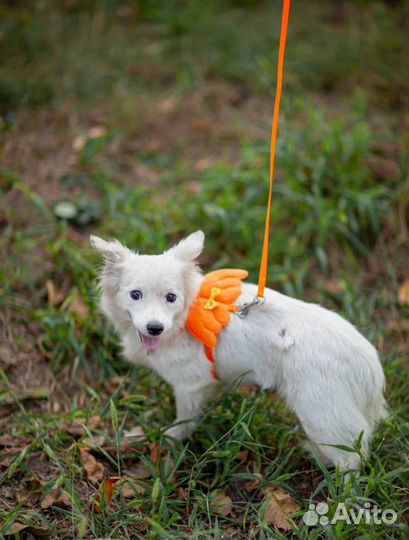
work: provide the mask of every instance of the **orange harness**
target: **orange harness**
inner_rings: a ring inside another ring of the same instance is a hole
[[[239,311],[239,307],[233,304],[241,294],[241,280],[246,279],[248,272],[240,269],[222,269],[210,273],[205,276],[197,298],[190,310],[186,324],[187,328],[194,337],[204,344],[206,355],[211,363],[211,373],[217,379],[217,375],[214,363],[213,351],[217,343],[217,336],[230,321],[230,313]],[[283,80],[284,62],[290,7],[290,0],[283,0],[283,5],[281,29],[277,73],[277,82],[271,135],[269,189],[262,254],[259,277],[257,297],[246,309],[264,299],[264,292],[267,279],[271,208],[274,178],[274,170],[279,114]]]
[[[209,273],[205,275],[198,295],[195,302],[191,307],[189,313],[186,323],[187,328],[193,336],[205,346],[205,352],[207,357],[211,363],[211,373],[216,379],[217,376],[214,364],[213,349],[217,346],[217,336],[224,327],[228,325],[230,318],[230,313],[238,310],[238,306],[233,304],[238,299],[241,294],[241,280],[246,279],[248,275],[248,271],[237,269],[221,269]]]

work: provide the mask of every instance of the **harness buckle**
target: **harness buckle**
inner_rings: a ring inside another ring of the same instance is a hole
[[[243,319],[246,318],[251,308],[257,305],[263,305],[265,301],[264,297],[261,298],[256,296],[252,301],[244,304],[240,306],[238,310],[234,312],[238,317]]]

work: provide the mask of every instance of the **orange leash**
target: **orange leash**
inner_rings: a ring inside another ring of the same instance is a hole
[[[247,277],[248,272],[238,269],[223,269],[212,272],[205,276],[195,303],[191,306],[186,323],[186,328],[197,340],[204,344],[206,356],[211,364],[211,375],[218,379],[214,361],[213,349],[217,346],[217,337],[223,328],[229,324],[230,313],[234,312],[240,317],[245,317],[252,306],[263,301],[268,269],[268,259],[270,228],[270,220],[274,175],[274,166],[277,137],[279,113],[282,90],[285,51],[290,7],[290,0],[283,0],[283,8],[279,52],[277,74],[277,84],[274,108],[274,112],[271,135],[270,158],[270,183],[261,263],[260,268],[257,297],[251,302],[242,306],[238,306],[234,304],[241,294],[241,281]]]
[[[260,299],[264,298],[264,292],[266,284],[268,269],[269,238],[270,236],[270,220],[274,178],[274,170],[277,136],[279,116],[280,104],[282,92],[284,64],[284,61],[287,35],[290,7],[290,0],[283,0],[283,7],[281,29],[277,73],[277,81],[271,137],[270,154],[270,180],[268,202],[266,216],[262,255],[259,276],[257,297]]]

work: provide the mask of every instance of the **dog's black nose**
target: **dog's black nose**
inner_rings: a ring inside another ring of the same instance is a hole
[[[147,330],[149,334],[153,336],[157,336],[161,334],[163,332],[164,328],[163,324],[159,322],[155,321],[152,321],[147,324]]]

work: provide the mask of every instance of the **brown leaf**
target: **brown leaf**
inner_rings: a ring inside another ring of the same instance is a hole
[[[369,169],[372,174],[376,179],[384,181],[391,180],[396,180],[399,178],[400,170],[399,164],[395,160],[373,155],[367,161],[367,165]]]
[[[17,521],[15,521],[12,526],[8,529],[7,534],[8,535],[15,535],[17,534],[28,527],[28,525],[22,523]]]
[[[30,533],[36,538],[39,537],[50,536],[50,529],[44,526],[40,526],[29,524],[25,524],[18,521],[15,521],[5,534],[8,536],[17,534],[24,530],[25,532]]]
[[[160,113],[167,114],[173,112],[176,107],[177,103],[177,100],[175,96],[169,96],[157,102],[157,107]]]
[[[103,435],[96,435],[91,438],[92,437],[87,437],[81,440],[80,443],[82,447],[85,447],[89,449],[97,449],[103,447],[106,441],[106,437]]]
[[[193,129],[198,132],[205,134],[207,134],[211,133],[214,128],[214,125],[210,122],[206,120],[198,120],[200,121],[196,121],[193,125]]]
[[[156,443],[151,443],[149,446],[151,458],[152,462],[156,465],[158,463],[159,459],[159,445]]]
[[[120,451],[125,452],[131,448],[133,443],[142,441],[147,438],[141,426],[136,426],[130,430],[125,432],[124,436],[120,443]]]
[[[344,293],[346,290],[345,282],[344,281],[340,279],[332,278],[333,279],[328,279],[324,281],[323,286],[324,290],[330,294],[335,295],[342,293]]]
[[[177,490],[178,496],[180,500],[187,501],[188,499],[188,490],[181,487],[180,486]]]
[[[249,457],[249,453],[250,453],[248,449],[243,449],[245,450],[240,451],[239,455],[239,459],[243,461],[247,461],[248,457]]]
[[[40,505],[42,509],[46,509],[55,504],[58,496],[58,488],[53,488],[52,490],[47,493],[47,494],[41,502]]]
[[[137,12],[136,6],[130,5],[121,5],[116,11],[116,15],[119,17],[127,19],[135,16]]]
[[[86,236],[77,231],[72,227],[67,225],[66,232],[67,237],[75,243],[82,247],[83,246],[85,246],[88,242]]]
[[[231,514],[232,510],[232,501],[230,497],[223,491],[215,490],[210,496],[210,510],[214,513],[224,517],[226,517]]]
[[[409,320],[402,319],[396,320],[391,319],[388,323],[386,328],[389,334],[405,334],[409,333]]]
[[[124,385],[129,383],[130,381],[129,377],[123,376],[115,376],[105,379],[103,382],[104,388],[108,391],[106,392],[112,393],[112,394],[116,392],[119,386]],[[123,397],[124,392],[122,392],[121,396]]]
[[[266,498],[263,504],[264,514],[263,518],[265,522],[272,524],[278,529],[286,531],[291,530],[291,526],[288,520],[291,516],[299,510],[300,506],[296,503],[288,492],[279,486],[266,489]]]
[[[245,487],[246,491],[250,492],[254,491],[260,487],[262,480],[263,482],[263,478],[262,474],[258,473],[254,473],[253,475],[255,479],[249,482],[246,482]]]
[[[101,513],[104,507],[107,509],[112,501],[114,486],[120,479],[120,477],[107,477],[102,483],[94,500],[94,509],[95,513]]]
[[[409,305],[409,279],[405,279],[401,286],[400,286],[398,294],[398,302],[402,305]]]
[[[210,158],[200,158],[195,161],[193,165],[193,169],[198,172],[202,172],[208,169],[212,166],[213,162]]]
[[[133,478],[138,479],[144,479],[149,478],[151,477],[151,473],[148,469],[143,463],[140,462],[133,466],[129,466],[127,469],[127,474]]]
[[[132,478],[126,477],[122,477],[121,484],[121,492],[124,498],[135,498],[139,495],[144,495],[145,491],[144,487],[136,483]]]
[[[42,509],[46,509],[52,506],[69,506],[71,505],[69,497],[66,491],[57,486],[49,491],[42,501],[40,505]]]
[[[196,180],[192,180],[187,184],[187,188],[190,194],[195,195],[197,195],[200,191],[202,187],[202,183],[200,181]]]
[[[31,400],[32,399],[36,400],[41,399],[48,399],[52,391],[51,387],[46,386],[39,386],[25,389],[16,388],[13,395],[7,394],[0,395],[0,403],[10,404],[14,403],[16,399],[19,401]]]
[[[94,484],[97,484],[103,478],[104,474],[104,467],[102,463],[98,462],[92,454],[85,448],[80,448],[80,454],[81,462],[87,474],[88,479]]]
[[[87,135],[89,139],[93,139],[102,137],[106,135],[107,133],[107,129],[103,126],[95,126],[91,128],[88,131]]]
[[[77,289],[74,289],[71,298],[69,306],[70,311],[75,313],[80,316],[80,318],[84,319],[88,316],[89,312],[89,308],[85,303]]]
[[[51,307],[61,304],[65,299],[66,297],[66,293],[62,290],[57,288],[53,281],[51,280],[47,280],[46,282],[46,286],[48,298],[48,306]]]
[[[80,134],[73,139],[72,143],[72,147],[75,152],[79,152],[83,149],[86,144],[88,139],[86,135],[84,134]]]
[[[20,448],[20,450],[30,442],[31,442],[31,440],[26,438],[27,439],[18,439],[15,437],[13,437],[9,434],[5,434],[1,436],[0,437],[0,446],[5,447],[9,447]]]
[[[0,361],[3,362],[8,365],[17,365],[19,362],[19,358],[18,354],[9,343],[5,342],[5,343],[0,344]]]
[[[89,431],[93,431],[96,428],[100,421],[100,416],[94,415],[87,422],[87,418],[78,418],[73,420],[70,424],[62,426],[62,430],[72,435],[76,436],[80,436],[86,433],[84,426],[87,425]]]

